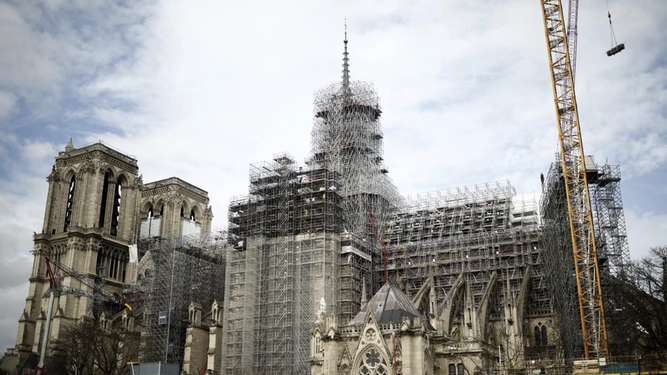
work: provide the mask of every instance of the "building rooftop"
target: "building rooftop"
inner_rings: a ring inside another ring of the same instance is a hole
[[[354,318],[350,321],[349,325],[353,325],[364,324],[368,313],[373,313],[376,321],[379,323],[400,322],[406,317],[411,318],[417,317],[421,315],[420,313],[407,296],[394,282],[387,282],[371,299]]]

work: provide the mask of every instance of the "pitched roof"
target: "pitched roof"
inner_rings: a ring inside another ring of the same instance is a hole
[[[405,293],[403,293],[397,285],[392,282],[387,282],[371,299],[361,311],[350,321],[349,325],[356,325],[365,323],[366,317],[369,312],[374,314],[375,319],[378,323],[401,322],[404,317],[413,318],[421,315],[419,311],[412,303]]]

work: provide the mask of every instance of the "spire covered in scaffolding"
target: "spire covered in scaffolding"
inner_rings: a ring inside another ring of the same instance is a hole
[[[349,87],[349,60],[347,46],[348,42],[347,35],[347,25],[345,20],[345,30],[344,47],[343,58],[342,83],[344,91],[348,93]]]

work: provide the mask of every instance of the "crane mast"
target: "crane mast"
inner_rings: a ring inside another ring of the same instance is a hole
[[[568,17],[568,26],[566,30],[567,34],[567,38],[568,48],[570,56],[570,61],[572,73],[572,80],[574,81],[576,77],[577,46],[578,28],[578,5],[579,0],[569,0]]]
[[[557,117],[564,180],[565,184],[572,246],[585,356],[586,360],[608,357],[607,335],[604,314],[603,301],[589,192],[585,166],[585,160],[574,87],[574,77],[568,47],[562,4],[560,0],[540,0],[542,9],[551,74],[554,100]]]

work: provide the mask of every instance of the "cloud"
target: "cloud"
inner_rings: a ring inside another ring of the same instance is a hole
[[[3,354],[5,348],[13,347],[15,342],[18,329],[18,321],[21,316],[28,290],[28,282],[22,284],[17,286],[0,288],[3,298],[3,302],[0,306],[0,343]]]
[[[12,114],[16,112],[17,97],[13,93],[4,91],[0,91],[0,119],[6,118]]]
[[[664,235],[667,231],[667,214],[663,213],[647,212],[643,212],[634,208],[626,208],[625,213],[628,234],[630,232],[629,241],[632,260],[637,260],[648,254],[650,247],[667,246],[667,239]]]

